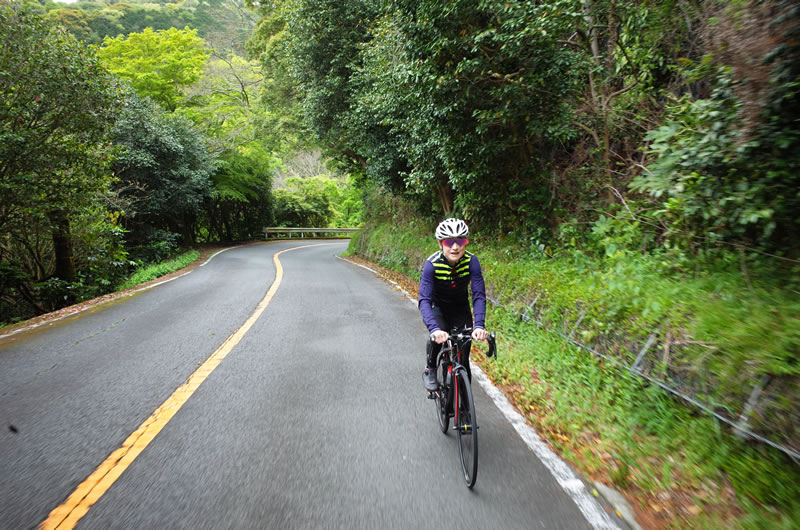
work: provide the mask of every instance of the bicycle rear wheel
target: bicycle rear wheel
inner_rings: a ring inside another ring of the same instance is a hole
[[[455,426],[457,433],[459,452],[464,478],[468,488],[472,488],[476,481],[478,465],[478,440],[477,435],[478,429],[471,386],[466,369],[460,368],[457,372],[456,382],[458,386],[456,399],[457,403]]]
[[[448,411],[449,389],[446,385],[447,371],[448,367],[443,364],[444,358],[443,354],[438,356],[436,370],[438,386],[438,390],[435,394],[435,400],[437,415],[441,432],[447,435],[449,426],[449,415]]]

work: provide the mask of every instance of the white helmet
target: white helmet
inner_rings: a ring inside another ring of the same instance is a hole
[[[448,218],[441,222],[437,227],[435,233],[436,239],[440,241],[448,238],[467,237],[469,233],[469,231],[466,223],[462,220],[454,218]]]

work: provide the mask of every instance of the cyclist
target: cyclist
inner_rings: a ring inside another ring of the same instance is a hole
[[[488,335],[484,328],[486,303],[484,279],[477,256],[466,251],[469,233],[467,225],[462,219],[448,218],[441,222],[436,229],[435,236],[439,244],[439,250],[430,256],[424,263],[419,289],[419,307],[423,320],[435,342],[435,346],[429,339],[426,354],[426,366],[423,377],[425,389],[434,392],[437,388],[435,369],[436,357],[443,343],[449,339],[448,331],[454,328],[473,327],[473,320],[469,305],[468,286],[472,291],[472,303],[475,315],[474,328],[472,335],[473,340],[486,340]],[[469,372],[469,351],[466,351],[467,357],[463,361]]]

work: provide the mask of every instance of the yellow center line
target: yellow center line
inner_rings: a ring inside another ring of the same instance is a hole
[[[113,452],[61,505],[54,509],[40,525],[39,529],[65,529],[72,528],[102,496],[180,409],[196,390],[240,341],[264,311],[276,292],[281,282],[283,274],[282,266],[278,258],[284,252],[316,246],[340,244],[341,243],[320,243],[290,248],[276,253],[273,257],[276,269],[276,276],[270,288],[253,313],[243,325],[223,342],[221,346],[146,420],[123,442],[122,446]]]

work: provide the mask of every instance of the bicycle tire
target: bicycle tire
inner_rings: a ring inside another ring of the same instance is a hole
[[[446,373],[447,367],[443,365],[444,355],[439,355],[437,360],[436,371],[437,376],[438,390],[435,395],[435,401],[437,416],[441,432],[446,435],[448,434],[449,424],[448,402],[449,398],[449,390],[445,383],[446,379]]]
[[[464,478],[468,488],[472,488],[476,482],[478,467],[478,429],[471,386],[466,369],[460,368],[456,374],[457,394],[457,407],[455,423],[457,434],[459,452]]]

